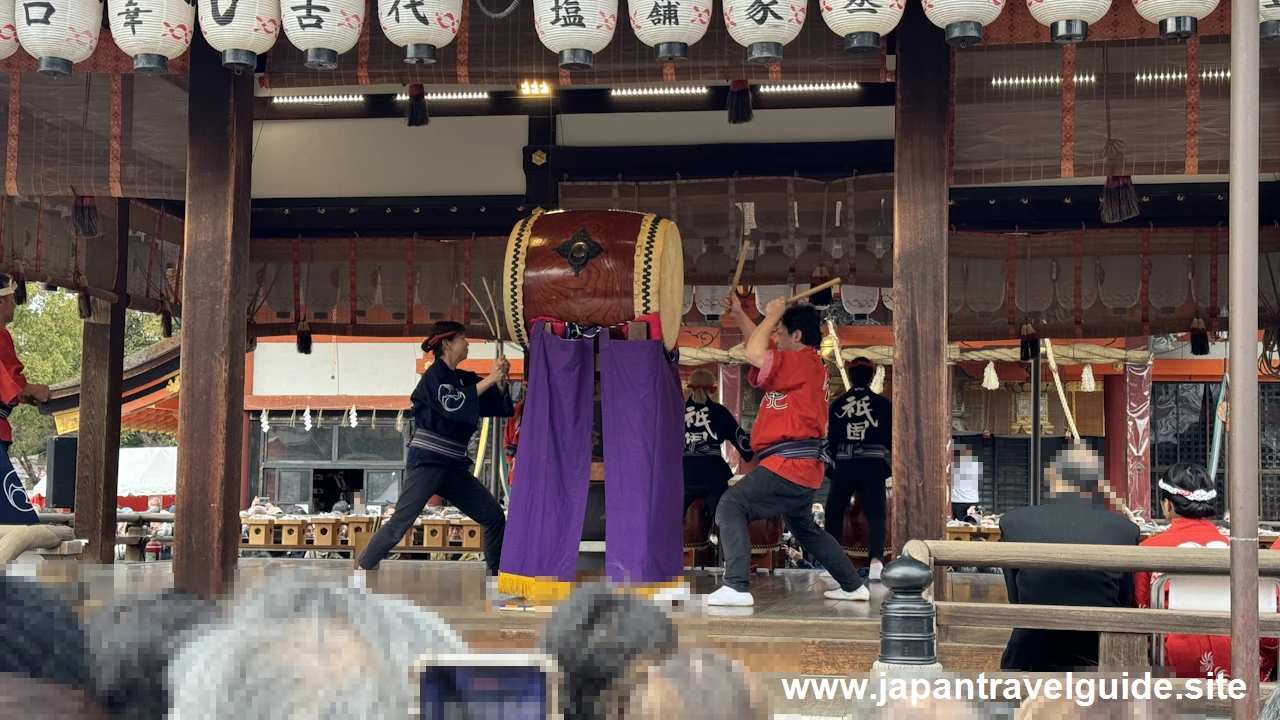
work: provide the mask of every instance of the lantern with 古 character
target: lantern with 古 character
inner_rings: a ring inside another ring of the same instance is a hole
[[[1167,39],[1184,39],[1196,34],[1199,20],[1209,15],[1218,6],[1218,0],[1144,0],[1135,4],[1135,8],[1142,17],[1150,22],[1158,24],[1160,36]]]
[[[881,37],[894,29],[903,14],[906,0],[819,0],[823,19],[831,30],[844,38],[844,49],[849,52],[879,52]]]
[[[305,66],[313,70],[328,71],[338,69],[338,56],[353,48],[358,42],[362,26],[365,4],[359,0],[280,0],[283,30],[285,34],[294,46],[305,53]],[[407,4],[414,0],[403,0],[402,7]]]
[[[179,57],[188,49],[195,26],[195,0],[109,0],[107,12],[112,35],[118,47],[126,54],[134,58],[134,71],[144,74],[159,75],[167,73],[169,59]]]
[[[278,0],[198,0],[198,8],[200,28],[209,44],[221,53],[223,66],[232,70],[252,72],[256,68],[258,55],[265,53],[274,45],[280,30],[280,4]]]
[[[1057,44],[1074,44],[1087,40],[1089,26],[1101,20],[1110,9],[1111,0],[1034,0],[1028,3],[1029,10],[1034,19],[1040,23],[1049,26],[1051,38]]]
[[[730,36],[737,42],[747,48],[747,61],[755,63],[770,63],[782,61],[783,46],[795,39],[801,31],[807,12],[807,0],[725,0],[723,17]]]
[[[1004,7],[1005,0],[924,0],[925,14],[933,24],[944,29],[946,42],[951,45],[966,46],[981,42],[982,28],[996,20]]]
[[[593,66],[595,53],[602,51],[612,39],[617,22],[617,0],[534,0],[535,30],[544,46],[558,54],[559,67],[571,70],[586,70]]]
[[[15,19],[15,4],[10,2],[0,2],[0,60],[6,59],[14,54],[19,47]]]
[[[1262,41],[1280,42],[1280,0],[1260,0],[1260,37]]]
[[[73,64],[84,61],[92,55],[99,39],[103,9],[101,0],[18,0],[16,7],[17,36],[20,43],[31,55],[37,58],[37,71],[44,75],[58,77],[71,75]]]
[[[629,20],[638,40],[655,49],[656,58],[663,62],[686,59],[689,47],[703,38],[709,27],[713,5],[712,0],[628,0]]]
[[[414,65],[423,65],[436,63],[436,50],[447,45],[457,36],[462,14],[463,0],[378,0],[379,19],[383,32],[392,43],[405,49],[405,62]]]

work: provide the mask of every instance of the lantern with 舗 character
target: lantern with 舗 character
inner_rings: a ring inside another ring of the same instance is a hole
[[[1260,39],[1265,42],[1280,42],[1280,3],[1276,0],[1260,0]]]
[[[101,0],[42,0],[38,2],[24,2],[16,13],[17,37],[19,42],[37,61],[37,71],[44,76],[63,77],[71,74],[73,65],[88,59],[96,48],[101,30],[103,7]]]
[[[803,26],[807,13],[807,0],[726,0],[723,13],[725,24],[732,39],[747,48],[747,61],[754,63],[768,64],[782,61],[783,47],[798,36]]]
[[[225,68],[238,71],[253,72],[257,65],[257,58],[271,49],[279,35],[281,6],[278,0],[198,0],[199,25],[205,38],[213,48],[221,53],[222,63]]]
[[[618,0],[534,0],[535,29],[541,42],[550,50],[557,53],[559,66],[568,70],[587,70],[594,66],[594,54],[606,48],[612,39],[617,22]]]
[[[282,26],[285,34],[293,45],[306,54],[305,65],[310,70],[329,71],[337,69],[339,56],[351,50],[358,42],[364,18],[365,4],[359,0],[281,0],[280,6]]]
[[[195,28],[196,10],[193,2],[186,0],[108,0],[108,18],[112,34],[117,46],[127,55],[133,57],[135,72],[150,75],[162,75],[167,73],[169,60],[180,56],[187,51]]]
[[[379,22],[386,37],[394,44],[405,49],[404,62],[414,65],[426,65],[435,63],[437,50],[451,43],[457,35],[462,16],[463,0],[429,0],[407,3],[400,0],[378,0]]]
[[[0,6],[0,60],[6,59],[16,53],[19,47],[15,19],[15,3],[3,2]]]
[[[1029,11],[1036,21],[1049,27],[1052,41],[1058,44],[1073,44],[1087,41],[1089,26],[1101,20],[1109,10],[1111,5],[1111,0],[1037,0],[1028,4]]]
[[[1135,4],[1135,9],[1145,19],[1158,25],[1160,37],[1167,39],[1184,39],[1196,34],[1198,27],[1198,21],[1206,17],[1216,9],[1219,0],[1144,0]]]
[[[713,0],[630,0],[628,7],[630,23],[638,39],[654,49],[657,60],[664,62],[687,59],[689,47],[703,38],[708,29],[712,13]]]
[[[1005,0],[924,0],[925,14],[931,22],[945,31],[945,39],[948,44],[962,47],[979,43],[982,38],[982,28],[997,20],[1005,4]]]
[[[823,19],[831,30],[844,38],[844,49],[848,52],[880,52],[881,38],[896,27],[904,11],[906,0],[819,0]]]

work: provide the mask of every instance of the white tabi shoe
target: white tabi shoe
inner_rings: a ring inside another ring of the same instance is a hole
[[[873,582],[881,582],[881,575],[883,568],[883,563],[877,560],[871,562],[868,571],[868,579]]]
[[[691,601],[693,597],[689,587],[681,585],[676,587],[662,588],[657,591],[652,597],[653,602],[657,604],[667,604],[686,603]]]
[[[833,590],[826,591],[823,596],[828,599],[837,600],[864,601],[869,601],[870,597],[870,590],[864,585],[853,591],[847,591],[838,588]]]
[[[751,593],[738,591],[726,585],[707,596],[707,605],[712,606],[735,607],[748,607],[754,605],[754,599]]]

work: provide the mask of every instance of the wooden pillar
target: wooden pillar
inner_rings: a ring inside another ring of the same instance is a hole
[[[86,263],[114,269],[113,291],[119,299],[114,303],[93,299],[94,313],[83,325],[82,340],[80,415],[77,451],[75,521],[75,536],[89,542],[79,559],[91,563],[113,563],[115,555],[116,507],[121,423],[121,402],[128,261],[129,200],[121,199],[117,206],[116,243],[93,241],[85,243]]]
[[[946,313],[939,310],[947,307],[948,243],[947,128],[950,54],[941,30],[928,21],[919,3],[909,3],[898,29],[895,136],[893,277],[895,300],[894,316],[893,463],[892,519],[895,557],[908,540],[942,539],[948,505],[946,469],[949,461],[950,415]]]
[[[182,293],[182,400],[179,407],[177,508],[173,572],[176,589],[212,595],[222,592],[234,573],[240,537],[239,506],[241,486],[246,338],[246,280],[249,246],[253,74],[236,74],[221,68],[219,55],[198,35],[191,45],[184,265]]]

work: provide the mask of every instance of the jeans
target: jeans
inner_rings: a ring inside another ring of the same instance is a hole
[[[439,495],[482,526],[484,555],[489,576],[497,576],[505,528],[505,517],[498,503],[484,486],[464,469],[438,465],[424,465],[411,468],[406,472],[403,488],[396,502],[394,515],[373,535],[358,561],[359,567],[367,570],[376,567],[412,527],[433,495]]]
[[[717,513],[721,544],[725,559],[725,585],[741,592],[749,591],[751,547],[749,524],[754,521],[781,515],[793,537],[806,550],[831,574],[843,590],[852,591],[862,586],[862,581],[838,542],[818,527],[813,519],[812,503],[816,490],[793,483],[763,467],[756,467],[723,495]]]
[[[843,524],[845,513],[851,499],[855,494],[861,501],[861,507],[866,517],[868,526],[868,559],[883,559],[885,546],[887,505],[885,482],[891,471],[888,462],[879,458],[838,460],[824,508],[826,531],[840,543],[842,539]]]

